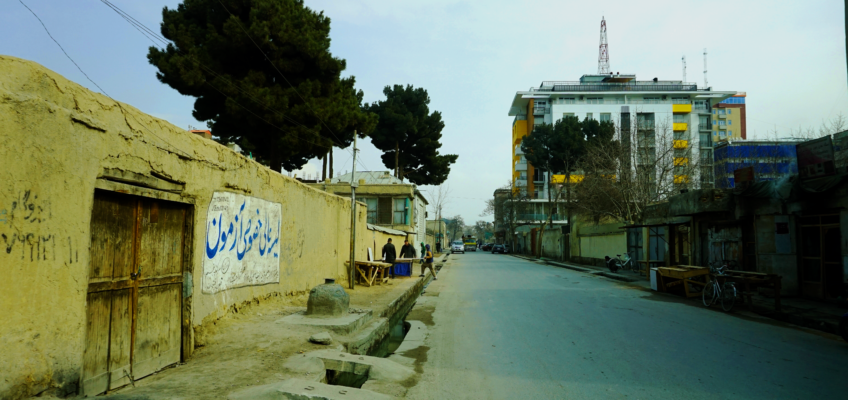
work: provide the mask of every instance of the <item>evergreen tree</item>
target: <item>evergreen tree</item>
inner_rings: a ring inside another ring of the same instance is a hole
[[[425,89],[411,86],[394,85],[393,87],[386,86],[383,92],[387,99],[374,103],[364,109],[378,115],[379,121],[371,136],[373,145],[384,152],[381,158],[386,167],[394,169],[396,177],[402,180],[406,178],[413,183],[421,185],[439,185],[446,180],[450,171],[450,165],[456,162],[458,155],[440,155],[438,150],[442,145],[440,141],[444,123],[441,119],[441,113],[437,111],[429,112],[430,97]]]
[[[300,168],[309,159],[325,155],[334,146],[344,148],[352,143],[354,129],[364,136],[376,126],[376,116],[361,109],[363,92],[355,90],[355,77],[339,78],[347,63],[329,53],[330,18],[303,6],[303,0],[186,0],[175,9],[164,8],[161,34],[172,42],[164,51],[151,46],[148,61],[158,69],[157,78],[184,95],[195,97],[193,117],[206,123],[221,143],[233,142],[254,153],[257,159],[275,170]]]

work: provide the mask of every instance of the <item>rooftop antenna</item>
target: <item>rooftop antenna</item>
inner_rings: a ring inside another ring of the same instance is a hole
[[[703,52],[704,60],[704,72],[703,70],[704,78],[704,85],[705,89],[709,88],[707,76],[707,50],[705,47]]]
[[[686,55],[682,56],[682,82],[685,83],[686,81],[686,60],[685,56]]]
[[[605,75],[610,73],[608,52],[607,35],[606,23],[603,15],[600,28],[600,43],[599,47],[598,68],[598,75]]]

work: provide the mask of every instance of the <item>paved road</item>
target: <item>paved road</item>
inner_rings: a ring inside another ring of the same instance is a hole
[[[435,306],[427,344],[429,348],[420,383],[409,391],[408,399],[450,399],[469,398],[492,399],[586,399],[609,398],[632,399],[779,399],[790,398],[823,399],[848,398],[848,344],[834,336],[797,328],[741,312],[732,315],[601,277],[526,261],[510,256],[482,253],[454,254],[437,281],[431,284],[423,304]]]

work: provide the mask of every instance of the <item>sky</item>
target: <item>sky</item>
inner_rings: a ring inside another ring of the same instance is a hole
[[[788,135],[792,129],[814,127],[843,113],[848,117],[848,86],[846,69],[844,3],[838,0],[793,2],[785,1],[588,1],[328,0],[305,0],[306,5],[331,17],[332,55],[348,60],[345,76],[354,75],[368,103],[385,99],[382,90],[387,85],[400,84],[426,88],[431,98],[430,111],[441,111],[444,123],[441,153],[460,155],[445,184],[450,194],[442,216],[461,215],[468,224],[478,220],[492,221],[492,216],[479,216],[495,190],[508,182],[511,174],[511,118],[507,114],[515,92],[539,85],[542,80],[576,80],[583,74],[597,73],[600,18],[607,20],[611,71],[636,74],[638,79],[681,80],[683,55],[687,57],[687,81],[703,84],[703,49],[708,50],[708,81],[713,90],[746,92],[748,138],[765,137],[775,130]],[[146,57],[149,41],[99,0],[23,0],[41,19],[74,60],[109,96],[184,128],[206,126],[192,117],[193,100],[160,83]],[[0,53],[35,61],[77,83],[99,92],[49,38],[40,24],[18,0],[0,2]],[[116,5],[158,33],[162,7],[175,8],[179,0],[110,0]],[[367,140],[360,140],[358,170],[390,170],[380,161],[380,152]],[[349,172],[352,166],[350,150],[335,149],[335,174]],[[320,160],[312,160],[300,174],[320,171]],[[433,187],[421,187],[426,196]]]

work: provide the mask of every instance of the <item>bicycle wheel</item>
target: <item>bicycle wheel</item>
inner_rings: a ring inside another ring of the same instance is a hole
[[[714,303],[716,299],[716,295],[717,287],[716,281],[712,280],[705,285],[702,291],[702,298],[703,304],[707,307]]]
[[[729,312],[735,304],[737,295],[737,291],[733,283],[725,283],[723,286],[721,301],[722,308],[725,312]]]

